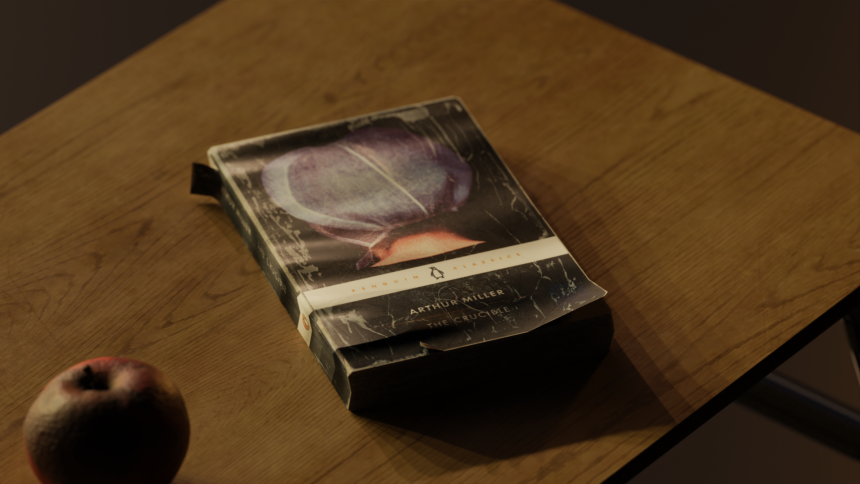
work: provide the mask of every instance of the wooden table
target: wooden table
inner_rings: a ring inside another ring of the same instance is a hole
[[[550,2],[299,2],[225,0],[0,137],[0,215],[0,474],[5,482],[34,482],[21,441],[22,417],[49,378],[75,362],[105,354],[143,359],[167,371],[182,389],[192,421],[192,444],[176,484],[255,482],[590,482],[627,477],[672,445],[830,324],[860,298],[860,136],[564,6]],[[530,196],[591,277],[608,290],[617,330],[611,352],[587,381],[536,378],[403,405],[383,414],[358,416],[344,407],[219,205],[188,193],[191,162],[203,162],[208,146],[450,95],[461,95]]]

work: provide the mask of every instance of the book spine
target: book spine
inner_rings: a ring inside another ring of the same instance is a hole
[[[299,293],[276,261],[274,253],[259,232],[256,225],[251,223],[239,204],[223,173],[219,172],[222,180],[222,187],[218,199],[275,292],[296,326],[303,323],[311,326],[309,346],[318,362],[344,402],[348,403],[351,394],[348,382],[346,369],[342,359],[331,346],[318,326],[318,317],[311,317],[309,321],[303,321],[298,299]]]
[[[289,281],[286,275],[278,265],[270,247],[266,244],[254,225],[250,223],[247,216],[236,202],[236,198],[225,181],[222,186],[221,194],[218,198],[227,214],[237,229],[246,245],[249,249],[281,302],[285,306],[295,325],[299,320],[299,308],[297,302],[297,291]]]

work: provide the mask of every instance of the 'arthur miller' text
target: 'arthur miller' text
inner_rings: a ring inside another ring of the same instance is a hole
[[[505,293],[501,290],[496,290],[461,298],[442,301],[432,304],[415,308],[410,310],[410,314],[415,315],[440,309],[463,304],[471,303],[490,298],[500,296]]]

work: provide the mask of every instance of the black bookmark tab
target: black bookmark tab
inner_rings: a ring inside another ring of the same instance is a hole
[[[222,182],[218,172],[208,166],[202,164],[192,163],[191,194],[207,195],[218,198],[220,194]]]

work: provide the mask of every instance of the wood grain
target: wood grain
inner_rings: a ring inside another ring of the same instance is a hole
[[[259,482],[595,482],[606,478],[860,285],[860,136],[559,4],[547,1],[296,2],[228,0],[209,10],[0,137],[0,215],[0,474],[5,482],[34,482],[21,443],[21,423],[29,405],[51,376],[78,361],[106,354],[142,359],[164,369],[182,389],[192,421],[192,444],[176,484]],[[509,382],[503,389],[483,387],[361,416],[347,412],[218,204],[188,194],[190,163],[204,161],[208,146],[451,95],[461,96],[530,196],[593,280],[606,288],[617,326],[612,350],[590,378],[553,375]]]

